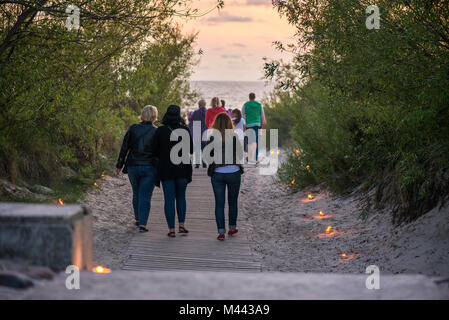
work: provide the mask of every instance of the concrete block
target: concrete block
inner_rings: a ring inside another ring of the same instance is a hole
[[[92,223],[92,216],[87,208],[79,205],[71,205],[59,206],[43,204],[0,203],[0,258],[19,258],[24,259],[35,265],[46,266],[56,270],[64,270],[69,265],[75,265],[82,269],[91,269],[93,258]]]

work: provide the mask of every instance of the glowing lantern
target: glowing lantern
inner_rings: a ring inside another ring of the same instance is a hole
[[[298,149],[296,149],[296,154],[300,154],[300,150]]]
[[[310,170],[310,165],[307,165],[306,168],[308,170]]]
[[[92,271],[96,273],[100,273],[102,274],[107,273],[111,273],[111,270],[107,268],[100,266],[94,267]]]
[[[101,174],[101,177],[104,177],[105,175],[105,173],[103,171]]]
[[[293,186],[295,183],[295,179],[293,179],[291,183]]]
[[[326,234],[330,234],[332,227],[333,226],[328,226],[328,227],[325,232]]]
[[[319,212],[320,216],[323,216],[321,217],[325,216],[325,213],[323,211],[321,211]]]
[[[341,256],[343,259],[347,259],[347,254],[346,253],[342,253]]]
[[[98,187],[98,186],[97,182],[94,182],[93,186],[94,184],[94,187]]]
[[[64,205],[64,201],[60,198],[58,200],[58,204],[62,206]]]
[[[312,194],[308,194],[308,199],[310,200],[314,199],[313,195]]]
[[[281,151],[279,150],[277,150],[277,154],[280,155]]]

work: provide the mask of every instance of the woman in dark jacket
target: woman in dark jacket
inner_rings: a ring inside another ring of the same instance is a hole
[[[185,227],[186,211],[186,192],[187,184],[192,181],[192,166],[189,155],[193,154],[193,141],[189,130],[181,116],[180,106],[170,105],[167,109],[162,121],[163,126],[159,127],[155,134],[152,147],[152,153],[159,158],[158,171],[158,178],[162,181],[162,185],[164,194],[164,209],[169,230],[168,237],[175,237],[175,203],[178,216],[179,228],[179,233],[189,233]],[[176,145],[176,148],[181,147],[177,153],[171,154],[172,150]],[[170,141],[173,136],[176,140]]]
[[[143,108],[140,118],[141,122],[130,127],[124,138],[116,168],[117,176],[123,168],[123,173],[128,173],[133,192],[133,206],[136,224],[139,228],[140,232],[147,232],[147,224],[151,206],[151,199],[155,184],[157,173],[156,169],[157,159],[151,150],[154,135],[157,128],[152,124],[157,118],[157,108],[153,106],[147,106]]]

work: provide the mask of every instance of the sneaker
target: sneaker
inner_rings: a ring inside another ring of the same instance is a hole
[[[236,230],[229,230],[228,232],[229,237],[230,236],[234,235],[238,233],[238,229],[234,229]]]
[[[217,239],[221,241],[225,240],[225,234],[219,234],[217,238]]]
[[[143,233],[150,231],[145,227],[143,226],[140,226],[139,229],[140,232]]]

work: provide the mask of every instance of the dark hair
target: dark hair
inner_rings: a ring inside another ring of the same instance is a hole
[[[162,120],[162,124],[167,125],[176,125],[180,124],[181,125],[185,125],[185,121],[181,116],[181,110],[179,106],[175,105],[170,105],[167,109],[167,110]]]
[[[242,118],[242,114],[241,110],[236,108],[237,109],[232,110],[232,114],[236,114],[236,117],[234,121],[233,120],[234,125],[236,125],[240,122]]]
[[[221,104],[223,108],[225,108],[226,102],[225,100],[221,100]]]
[[[250,93],[249,95],[249,99],[251,100],[255,100],[256,96],[254,93]]]

